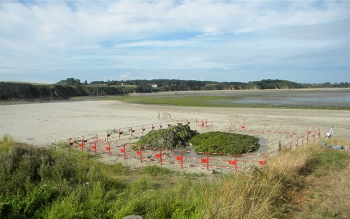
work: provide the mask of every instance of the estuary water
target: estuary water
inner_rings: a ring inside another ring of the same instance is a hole
[[[308,89],[286,90],[258,90],[236,91],[229,91],[215,92],[216,94],[222,96],[231,96],[234,98],[227,99],[223,99],[217,100],[218,103],[230,105],[235,106],[256,107],[260,107],[287,108],[313,108],[336,109],[341,109],[350,110],[350,89],[348,88],[346,89]]]
[[[298,108],[321,108],[350,109],[350,89],[323,89],[321,90],[292,90],[272,91],[268,90],[259,92],[259,94],[255,94],[243,96],[237,100],[233,100],[237,103],[264,105],[264,106],[277,107],[282,106]]]

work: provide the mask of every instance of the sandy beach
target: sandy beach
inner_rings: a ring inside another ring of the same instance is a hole
[[[210,131],[222,131],[251,134],[266,139],[265,146],[260,149],[260,153],[276,151],[278,147],[278,142],[281,141],[283,145],[287,145],[299,138],[306,135],[308,129],[312,130],[319,129],[321,138],[334,126],[334,138],[342,139],[350,141],[350,111],[334,110],[319,110],[248,108],[218,108],[196,107],[185,107],[131,104],[117,101],[60,101],[62,102],[32,103],[9,105],[0,105],[0,135],[9,134],[17,141],[40,146],[47,146],[55,143],[66,142],[70,139],[91,139],[97,136],[102,139],[106,137],[107,133],[111,134],[108,140],[114,144],[132,143],[142,135],[151,130],[153,125],[154,129],[164,128],[169,125],[174,125],[178,122],[183,123],[190,122],[191,128],[201,132]],[[102,159],[109,161],[122,161],[117,156],[113,158],[106,156]],[[112,131],[124,131],[121,136]],[[136,130],[130,134],[129,129]],[[141,128],[146,129],[143,133]],[[204,122],[205,126],[200,125]]]

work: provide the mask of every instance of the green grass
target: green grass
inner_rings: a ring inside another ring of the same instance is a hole
[[[154,166],[147,166],[142,168],[141,171],[142,174],[148,174],[152,176],[167,175],[175,174],[173,173],[175,172],[167,168],[157,166],[153,165]]]
[[[285,151],[268,162],[267,166],[260,168],[256,168],[249,172],[236,174],[188,174],[170,170],[159,166],[147,166],[135,170],[125,167],[121,164],[109,165],[100,162],[93,156],[87,153],[73,150],[69,151],[61,147],[43,148],[35,148],[30,146],[14,143],[0,154],[0,218],[122,218],[128,215],[140,215],[144,218],[276,218],[282,218],[294,209],[290,201],[297,192],[304,187],[302,171],[306,166],[311,172],[318,168],[324,168],[329,171],[338,171],[345,167],[339,163],[348,163],[349,157],[340,155],[337,151],[317,146],[304,147],[294,151]],[[322,216],[333,217],[338,214],[338,210],[323,209]],[[12,141],[7,137],[1,141],[1,145]],[[340,160],[332,162],[328,160]]]
[[[323,170],[335,172],[340,170],[344,168],[347,164],[348,158],[347,154],[342,153],[341,151],[328,149],[330,150],[325,150],[323,153],[316,157],[311,161],[313,166],[317,168],[321,167],[324,169]]]
[[[236,99],[238,97],[228,96],[123,96],[118,98],[110,97],[106,98],[102,100],[114,100],[123,101],[131,103],[144,104],[170,105],[181,106],[204,107],[232,107],[232,104],[226,102]]]

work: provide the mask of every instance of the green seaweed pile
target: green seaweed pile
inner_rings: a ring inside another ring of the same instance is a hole
[[[218,132],[209,132],[197,135],[190,139],[189,142],[195,146],[195,151],[198,152],[220,153],[235,154],[240,154],[255,150],[260,147],[259,140],[257,137],[247,135],[230,133],[222,132],[216,131]]]
[[[190,126],[187,124],[184,125],[180,123],[181,124],[179,124],[175,126],[171,126],[166,129],[153,130],[148,133],[144,136],[141,137],[140,140],[135,143],[138,146],[150,146],[158,148],[179,148],[187,146],[188,141],[194,136],[199,134],[196,130],[191,130]]]
[[[195,151],[198,152],[219,153],[238,154],[244,153],[258,149],[260,147],[258,138],[252,136],[240,134],[236,134],[223,132],[209,132],[201,134],[195,130],[191,130],[190,126],[187,124],[179,124],[175,126],[171,126],[166,129],[153,130],[148,133],[144,136],[139,139],[135,144],[137,147],[142,146],[149,146],[157,148],[178,148],[185,147],[191,144],[195,146]]]

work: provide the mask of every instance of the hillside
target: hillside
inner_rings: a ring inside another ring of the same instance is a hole
[[[70,97],[81,96],[92,96],[115,95],[127,94],[129,93],[138,92],[142,91],[137,87],[125,87],[121,86],[117,87],[107,86],[85,86],[81,85],[77,86],[63,85],[36,85],[21,83],[10,83],[0,82],[0,100],[34,100],[38,99],[43,100],[52,100],[69,99]]]

